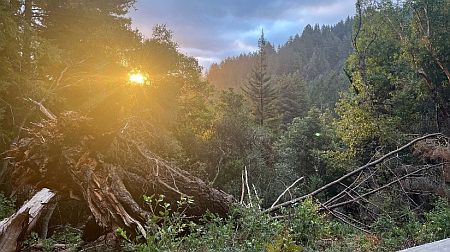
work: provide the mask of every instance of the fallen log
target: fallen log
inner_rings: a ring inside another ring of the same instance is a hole
[[[282,208],[301,202],[306,199],[314,196],[330,188],[335,185],[340,183],[346,179],[354,176],[369,168],[381,163],[388,158],[395,155],[400,152],[424,140],[435,137],[444,136],[440,133],[433,133],[435,134],[430,134],[417,138],[402,146],[397,149],[390,152],[377,159],[362,166],[344,175],[333,181],[332,181],[308,194],[304,195],[282,203],[275,205],[263,211],[263,213],[268,213],[272,212],[277,211]],[[337,197],[347,191],[345,190],[334,197]]]
[[[45,205],[49,203],[55,196],[55,193],[46,188],[44,188],[37,193],[16,212],[16,213],[0,222],[0,251],[9,252],[18,251],[18,241],[31,231],[31,230],[36,224],[39,218],[45,209]]]
[[[87,205],[98,225],[110,231],[115,231],[118,227],[123,228],[132,233],[138,232],[145,236],[144,225],[152,213],[146,206],[142,195],[164,195],[167,202],[175,205],[182,196],[191,198],[195,203],[188,206],[185,213],[191,217],[199,217],[208,211],[224,216],[227,215],[233,200],[232,196],[210,187],[201,180],[161,159],[146,148],[144,144],[120,132],[105,133],[95,127],[90,119],[73,112],[68,112],[61,115],[56,119],[44,120],[27,129],[27,136],[19,140],[6,155],[13,160],[14,168],[12,175],[13,183],[17,186],[31,185],[37,188],[49,188],[56,191],[63,196],[79,199]]]

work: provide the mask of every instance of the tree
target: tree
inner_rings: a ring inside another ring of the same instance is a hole
[[[354,157],[362,162],[368,161],[376,151],[374,147],[382,145],[393,149],[401,138],[409,134],[421,134],[439,131],[448,134],[450,129],[448,117],[450,102],[450,88],[447,74],[449,49],[448,40],[442,39],[449,36],[449,31],[443,23],[448,23],[449,6],[448,1],[405,0],[396,2],[390,1],[358,1],[353,41],[354,51],[347,60],[346,72],[351,82],[351,88],[346,94],[342,95],[336,110],[339,117],[336,122],[337,134],[345,143]]]
[[[276,92],[267,69],[267,57],[266,46],[267,42],[264,37],[264,33],[262,30],[261,36],[258,42],[259,51],[258,52],[258,60],[252,71],[248,80],[246,84],[244,85],[243,90],[247,96],[250,100],[254,108],[254,115],[257,122],[262,126],[274,117],[273,111],[274,105],[274,101],[277,97]]]
[[[298,73],[304,80],[307,85],[309,100],[316,106],[322,109],[333,108],[338,98],[338,92],[344,91],[348,88],[349,82],[343,70],[346,59],[352,51],[351,38],[353,19],[348,18],[332,26],[315,26],[314,28],[310,25],[306,26],[303,33],[291,36],[285,44],[277,46],[275,51],[273,46],[269,43],[266,44],[267,64],[267,72],[272,76]],[[214,86],[220,89],[226,89],[231,87],[237,89],[243,87],[247,82],[249,75],[252,75],[252,70],[259,60],[259,53],[254,53],[242,54],[236,57],[229,57],[217,64],[212,65],[207,74],[208,81]],[[276,85],[276,81],[272,84]]]
[[[284,126],[288,124],[296,117],[301,117],[306,113],[308,104],[307,103],[307,91],[305,82],[298,72],[291,74],[284,74],[284,75],[275,77],[273,81],[277,84],[277,88],[279,91],[279,98],[277,104],[279,113],[281,117],[281,122]]]
[[[18,85],[20,77],[17,73],[19,73],[21,64],[20,47],[20,35],[16,13],[17,13],[17,8],[7,1],[1,1],[0,6],[0,87],[0,152],[4,151],[9,147],[9,143],[14,136],[16,124],[18,120],[16,113],[17,106],[17,99],[14,98],[19,95]]]
[[[317,108],[312,108],[304,118],[295,118],[286,130],[275,143],[275,148],[278,158],[277,165],[278,173],[283,174],[292,181],[292,173],[296,174],[296,178],[304,176],[307,181],[317,180],[325,180],[328,174],[333,172],[326,169],[325,160],[321,158],[320,152],[332,149],[333,145],[333,138],[328,126],[326,124],[325,118],[328,119],[326,115],[321,113]]]

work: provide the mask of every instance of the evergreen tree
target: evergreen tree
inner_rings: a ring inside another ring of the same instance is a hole
[[[352,52],[352,46],[351,39],[353,20],[351,17],[332,26],[306,26],[303,32],[290,37],[286,43],[277,47],[276,51],[270,43],[266,43],[267,72],[273,77],[298,72],[305,82],[310,95],[309,100],[322,109],[333,108],[339,97],[338,92],[348,89],[349,82],[343,70],[347,56]],[[252,73],[252,69],[259,62],[259,53],[255,52],[227,58],[211,67],[207,74],[207,78],[210,83],[216,87],[223,90],[230,88],[240,88],[246,83],[248,75]]]
[[[243,90],[250,100],[254,108],[254,114],[255,118],[260,125],[264,125],[267,121],[273,118],[273,109],[274,101],[277,95],[276,90],[273,86],[271,81],[271,77],[267,69],[267,55],[266,48],[267,42],[264,37],[264,33],[262,30],[261,36],[258,42],[259,51],[258,52],[258,60],[256,64],[253,68],[249,78],[246,84],[244,85]]]
[[[307,110],[307,92],[305,82],[298,72],[291,74],[286,74],[275,78],[279,92],[278,109],[279,113],[281,117],[281,122],[285,125],[291,123],[294,118],[303,116]]]

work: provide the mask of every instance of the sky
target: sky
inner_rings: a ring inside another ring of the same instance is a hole
[[[332,25],[345,18],[354,15],[355,10],[355,0],[137,0],[135,7],[130,14],[134,26],[146,37],[151,38],[152,28],[157,24],[166,24],[168,28],[174,32],[174,39],[179,45],[181,51],[196,58],[206,70],[213,63],[218,62],[229,56],[236,56],[240,54],[255,51],[257,46],[257,42],[263,28],[266,39],[276,46],[284,44],[289,37],[302,32],[303,28],[308,24]]]

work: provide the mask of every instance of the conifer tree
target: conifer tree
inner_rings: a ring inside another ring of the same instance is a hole
[[[264,33],[262,30],[261,36],[258,42],[259,50],[257,56],[257,61],[253,68],[248,80],[244,85],[243,90],[251,102],[254,110],[254,115],[256,120],[260,125],[264,125],[267,121],[273,118],[273,104],[275,99],[277,95],[276,90],[273,85],[271,81],[271,77],[267,69],[267,55],[266,48],[267,42],[264,37]]]
[[[307,96],[307,90],[305,82],[297,70],[297,72],[290,74],[286,74],[276,77],[274,81],[277,85],[277,89],[279,90],[279,97],[277,100],[278,113],[281,119],[281,123],[285,126],[292,122],[293,119],[297,117],[301,117],[308,111]]]

